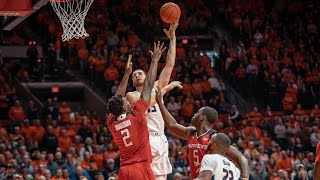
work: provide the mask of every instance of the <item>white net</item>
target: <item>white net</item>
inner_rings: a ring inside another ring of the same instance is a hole
[[[61,22],[63,29],[62,41],[68,41],[74,38],[79,39],[79,38],[83,38],[83,39],[89,36],[86,31],[84,25],[85,18],[89,9],[91,5],[94,0],[50,0],[50,2],[54,10],[58,16]]]

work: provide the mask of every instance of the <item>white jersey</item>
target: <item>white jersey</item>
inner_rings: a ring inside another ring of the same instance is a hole
[[[227,179],[231,179],[238,180],[240,177],[240,172],[239,170],[232,161],[230,161],[225,157],[221,155],[217,154],[206,154],[203,158],[201,163],[200,174],[202,170],[203,171],[208,170],[212,172],[212,179],[217,180]]]
[[[157,179],[166,179],[167,175],[171,173],[172,171],[172,167],[169,158],[169,145],[166,137],[164,133],[164,128],[165,126],[163,118],[158,104],[156,103],[155,105],[151,107],[145,112],[149,134],[150,143],[152,156],[152,162],[150,165],[154,175],[157,176]],[[151,93],[151,96],[155,97],[155,90],[153,89]],[[134,92],[137,93],[140,97],[140,93],[137,91]]]
[[[148,127],[149,133],[164,133],[164,128],[165,126],[163,118],[158,104],[156,102],[156,104],[148,109],[145,113],[147,121],[147,125]],[[152,89],[151,96],[154,96],[155,98],[155,89]],[[136,91],[135,92],[140,96],[140,92]]]

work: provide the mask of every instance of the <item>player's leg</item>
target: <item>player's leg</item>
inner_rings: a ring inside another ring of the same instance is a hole
[[[154,180],[155,178],[149,164],[147,163],[135,163],[137,164],[133,164],[125,166],[124,166],[125,168],[120,169],[118,179],[121,180],[135,180],[133,179],[140,180]]]
[[[128,172],[129,167],[127,166],[123,166],[121,167],[120,167],[118,175],[118,179],[122,180],[123,178],[124,180],[128,179],[128,178],[129,170]]]
[[[172,167],[168,156],[169,154],[169,150],[168,142],[165,135],[160,135],[160,134],[156,136],[154,136],[150,135],[150,143],[152,151],[152,161],[151,165],[150,165],[154,175],[155,175],[156,179],[166,179],[168,174],[172,172]]]

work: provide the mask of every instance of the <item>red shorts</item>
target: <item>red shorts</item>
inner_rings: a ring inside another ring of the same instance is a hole
[[[140,180],[155,180],[152,170],[149,163],[141,162],[143,163],[138,163],[125,165],[120,167],[118,177],[119,180],[131,180],[135,179]]]

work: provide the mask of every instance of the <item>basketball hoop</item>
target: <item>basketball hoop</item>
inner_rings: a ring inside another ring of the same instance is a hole
[[[85,18],[89,9],[91,5],[94,0],[50,0],[50,2],[54,10],[58,16],[61,22],[63,29],[62,41],[68,41],[74,38],[78,39],[81,38],[83,39],[89,36],[86,31],[84,25]]]

